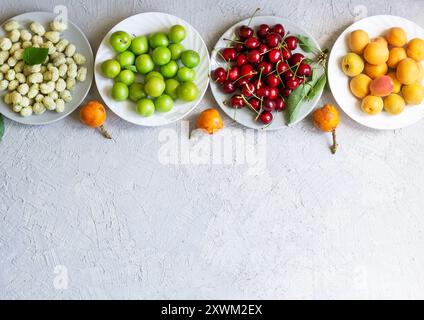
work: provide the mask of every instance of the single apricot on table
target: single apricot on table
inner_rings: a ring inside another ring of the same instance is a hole
[[[384,101],[384,110],[393,115],[395,115],[399,114],[404,111],[405,105],[406,105],[405,101],[400,95],[396,94],[391,94],[385,98]]]
[[[348,41],[348,45],[351,51],[352,51],[357,54],[362,54],[365,48],[368,44],[370,42],[369,35],[363,30],[357,30],[352,32],[349,36]]]
[[[388,47],[380,43],[376,42],[372,42],[367,45],[367,46],[364,51],[364,57],[367,62],[375,65],[382,64],[387,62],[389,58],[389,51]]]
[[[424,60],[424,40],[419,38],[414,38],[408,43],[407,50],[407,56],[417,61],[421,61]]]
[[[372,79],[366,75],[364,74],[360,74],[352,79],[350,82],[350,89],[354,96],[361,99],[369,95],[370,91],[370,85],[372,81]]]
[[[88,126],[92,128],[99,128],[104,137],[108,139],[112,139],[111,135],[107,131],[103,126],[107,118],[107,114],[105,109],[103,105],[98,101],[92,100],[85,104],[80,110],[80,118],[81,122]]]
[[[389,44],[395,47],[402,47],[406,45],[407,41],[407,35],[404,29],[397,27],[395,27],[390,29],[387,33],[386,38]]]
[[[211,108],[202,112],[199,116],[196,122],[196,128],[206,130],[209,134],[213,134],[217,132],[224,127],[224,124],[219,112],[215,109]]]
[[[313,121],[316,127],[325,132],[332,132],[333,144],[331,147],[331,151],[334,155],[336,153],[338,146],[336,139],[336,129],[340,123],[340,119],[339,114],[335,106],[330,104],[327,104],[320,108],[314,111],[313,116]]]
[[[363,111],[370,115],[375,115],[381,113],[384,107],[383,99],[380,97],[378,97],[370,95],[370,96],[365,97],[362,102],[361,107]]]
[[[407,58],[407,56],[406,52],[404,48],[396,47],[394,47],[390,49],[389,54],[389,60],[388,58],[387,64],[390,68],[395,69],[399,63],[401,61]]]
[[[410,58],[406,58],[399,63],[397,68],[396,75],[399,82],[405,85],[409,85],[415,83],[420,75],[420,70],[416,61]]]
[[[424,98],[424,88],[421,84],[417,83],[413,83],[415,84],[403,86],[402,89],[402,94],[406,102],[411,105],[419,105],[423,102]]]
[[[386,75],[389,69],[386,63],[378,64],[379,65],[374,65],[367,63],[366,62],[365,68],[365,72],[367,75],[373,79],[377,78],[378,77]]]

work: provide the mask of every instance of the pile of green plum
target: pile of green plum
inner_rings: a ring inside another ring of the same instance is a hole
[[[192,50],[186,50],[181,43],[186,38],[186,29],[180,25],[173,25],[167,34],[160,32],[152,34],[148,37],[143,35],[132,38],[126,31],[118,31],[111,34],[110,44],[114,50],[118,54],[115,59],[110,59],[103,62],[101,68],[103,75],[115,81],[111,93],[114,100],[119,101],[131,100],[135,102],[137,113],[144,117],[152,116],[155,111],[162,112],[168,112],[173,109],[175,99],[180,99],[188,102],[193,101],[197,98],[199,91],[197,87],[193,82],[196,76],[194,69],[200,62],[200,57],[198,53]],[[140,81],[136,78],[136,74],[143,75],[139,77]]]

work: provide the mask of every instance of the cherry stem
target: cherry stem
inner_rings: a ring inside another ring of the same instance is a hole
[[[257,13],[257,12],[261,10],[260,8],[257,8],[252,15],[249,20],[248,25],[249,27],[254,17]]]
[[[337,150],[338,146],[337,142],[336,141],[336,129],[333,129],[332,132],[333,145],[331,146],[331,150],[332,154],[335,154]]]
[[[111,135],[103,125],[102,124],[99,128],[100,131],[103,136],[107,139],[113,140],[113,137]]]
[[[241,44],[244,44],[244,42],[236,40],[229,39],[227,38],[223,38],[224,41],[233,42]]]

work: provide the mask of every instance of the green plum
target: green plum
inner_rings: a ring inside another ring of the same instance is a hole
[[[198,53],[192,50],[185,50],[181,55],[181,61],[185,66],[189,68],[193,68],[197,66],[200,62],[200,57]]]
[[[171,54],[170,50],[166,47],[158,47],[153,51],[152,56],[152,58],[155,64],[161,66],[167,64],[170,60],[171,62]]]
[[[130,47],[131,43],[131,38],[129,34],[127,32],[123,31],[117,31],[112,34],[110,38],[110,43],[112,47],[116,52],[121,53],[125,51]]]
[[[115,80],[118,82],[121,82],[129,86],[135,82],[135,75],[132,71],[128,70],[122,70]]]
[[[169,41],[167,36],[163,33],[154,33],[149,39],[149,44],[151,48],[163,47],[167,47],[169,45]]]
[[[174,104],[174,102],[172,98],[169,95],[163,94],[155,100],[154,104],[157,111],[165,113],[165,112],[169,112],[173,108]]]
[[[128,99],[129,94],[129,90],[127,85],[121,82],[117,82],[113,85],[112,92],[112,98],[117,101],[123,101],[127,99]]]
[[[153,115],[155,111],[155,106],[153,101],[149,99],[145,98],[141,98],[137,103],[136,109],[139,114],[144,117],[149,117]]]
[[[146,82],[145,83],[144,89],[147,95],[153,97],[158,97],[162,95],[165,89],[165,81],[157,77],[152,77]]]
[[[138,36],[132,40],[130,49],[134,54],[139,55],[147,53],[149,50],[149,45],[148,40],[146,36]]]
[[[159,78],[163,80],[164,78],[162,74],[156,71],[152,71],[146,75],[144,79],[144,81],[145,83],[153,77],[155,77]]]
[[[178,98],[177,93],[177,89],[180,83],[177,80],[173,79],[167,79],[165,82],[165,93],[171,97],[171,98],[176,99]]]
[[[126,51],[121,53],[116,58],[122,68],[123,67],[130,66],[134,64],[135,62],[135,54],[130,51]]]
[[[168,49],[171,51],[171,59],[174,60],[179,60],[181,56],[181,55],[185,50],[184,46],[182,44],[178,43],[174,44],[169,45]]]
[[[146,97],[146,93],[144,91],[144,86],[142,83],[138,83],[136,82],[132,84],[129,89],[129,97],[132,101],[136,102],[141,99]]]
[[[184,101],[190,102],[195,100],[197,98],[199,91],[197,87],[194,83],[190,82],[186,82],[180,84],[177,89],[177,94],[178,98]]]
[[[118,61],[111,59],[109,60],[107,60],[102,63],[101,68],[103,75],[108,78],[113,79],[118,76],[121,71],[121,67]]]
[[[179,43],[185,39],[186,35],[186,30],[183,26],[179,25],[176,25],[172,26],[168,34],[168,37],[171,42],[175,43]]]
[[[177,73],[177,77],[179,81],[185,82],[192,81],[195,79],[195,72],[194,70],[187,67],[180,67]]]
[[[136,64],[137,71],[142,74],[146,74],[153,70],[154,68],[154,63],[150,55],[146,54],[142,54],[136,58],[135,64]]]
[[[162,75],[166,78],[171,78],[175,77],[177,73],[179,68],[178,64],[174,61],[171,61],[167,63],[167,64],[160,67],[160,71]]]

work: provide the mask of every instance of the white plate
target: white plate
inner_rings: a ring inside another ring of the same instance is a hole
[[[409,126],[424,118],[424,103],[419,106],[407,106],[404,112],[399,115],[391,115],[386,112],[371,116],[363,112],[360,107],[361,101],[354,97],[349,88],[349,78],[342,72],[341,65],[341,60],[349,51],[347,43],[347,38],[348,34],[355,30],[363,29],[373,38],[384,35],[387,30],[393,27],[401,27],[407,32],[408,40],[415,38],[424,38],[424,29],[412,22],[406,19],[397,16],[381,15],[366,18],[355,23],[345,30],[337,40],[331,52],[328,69],[329,83],[333,94],[336,100],[339,105],[349,117],[361,124],[368,127],[381,130],[396,129]]]
[[[218,84],[211,80],[211,86],[212,92],[217,102],[226,114],[237,122],[247,127],[254,129],[263,129],[265,126],[258,121],[254,121],[256,115],[250,110],[238,110],[235,114],[235,109],[225,105],[224,102],[229,100],[231,96],[222,92]],[[293,35],[300,34],[310,38],[317,48],[320,48],[318,42],[307,32],[298,26],[283,18],[274,16],[257,16],[259,17],[254,17],[250,25],[255,29],[261,24],[267,24],[271,26],[278,24],[282,24],[287,32],[289,32]],[[234,25],[224,33],[218,41],[211,55],[211,72],[219,67],[225,67],[225,63],[218,56],[219,50],[228,46],[228,42],[223,39],[233,39],[236,32],[241,25],[247,25],[250,19],[246,19]],[[322,94],[322,90],[312,101],[303,104],[296,121],[293,125],[304,119],[314,108],[320,99]],[[267,130],[274,130],[281,129],[287,126],[285,118],[285,112],[281,113],[274,113],[274,119],[271,125],[266,127]],[[301,49],[298,49],[294,52],[300,52],[306,56],[312,58],[313,55],[304,53]],[[317,75],[321,76],[323,71],[319,70]]]
[[[48,110],[41,115],[32,115],[29,117],[23,117],[13,111],[10,106],[4,103],[3,97],[6,92],[1,92],[0,111],[5,117],[20,123],[30,125],[41,125],[53,123],[64,118],[78,108],[89,92],[93,78],[93,53],[89,42],[84,34],[76,25],[69,21],[68,22],[68,29],[62,33],[61,37],[65,38],[75,45],[77,49],[77,51],[85,56],[87,60],[85,66],[87,69],[87,79],[83,82],[76,82],[75,90],[71,92],[73,98],[71,102],[65,104],[65,112],[61,113]],[[29,24],[33,21],[41,23],[48,31],[48,24],[55,19],[56,15],[50,12],[31,12],[29,13],[22,14],[5,21],[14,20],[19,21],[22,27],[29,29]],[[0,37],[7,35],[2,26],[0,29]]]
[[[177,17],[165,13],[155,12],[143,13],[132,16],[115,25],[105,36],[97,52],[95,63],[95,78],[97,87],[102,98],[107,106],[116,114],[123,119],[134,124],[145,126],[159,126],[166,125],[179,120],[189,114],[196,107],[203,97],[207,89],[209,81],[208,73],[210,62],[207,48],[200,34],[187,22]],[[131,35],[148,35],[157,32],[168,32],[171,26],[179,24],[185,27],[187,31],[187,36],[182,43],[185,48],[193,50],[199,53],[201,60],[200,64],[195,69],[196,77],[194,82],[199,89],[199,94],[196,100],[191,102],[185,102],[178,99],[175,102],[174,109],[167,113],[160,113],[156,112],[153,116],[145,118],[136,113],[135,103],[131,101],[118,102],[112,99],[111,94],[111,89],[113,85],[113,80],[103,77],[101,70],[101,65],[104,60],[116,58],[116,54],[109,44],[109,40],[112,33],[116,31],[125,31]]]

